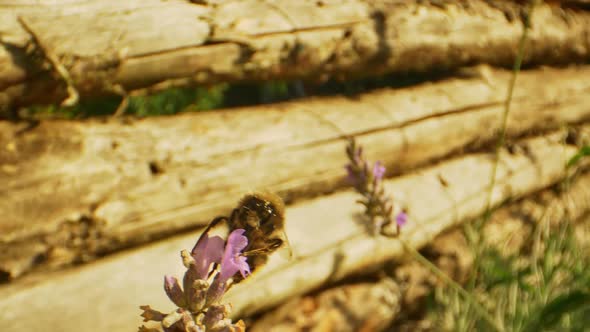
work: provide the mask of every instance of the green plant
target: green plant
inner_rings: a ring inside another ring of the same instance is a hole
[[[184,88],[170,88],[149,96],[135,96],[129,98],[127,106],[124,110],[124,114],[130,115],[134,115],[142,117],[146,116],[167,115],[175,114],[186,111],[195,111],[215,109],[223,106],[225,99],[225,92],[229,86],[225,84],[221,84],[210,87]],[[62,107],[54,105],[40,106],[33,106],[28,109],[29,116],[38,117],[58,117],[71,119],[72,118],[113,115],[122,102],[122,97],[105,97],[101,98],[84,100],[74,106]]]
[[[590,311],[590,254],[587,248],[580,248],[569,222],[565,220],[555,227],[548,227],[548,221],[537,224],[529,239],[531,244],[512,254],[504,254],[496,247],[484,245],[481,254],[475,262],[470,294],[483,304],[493,317],[508,331],[583,331],[589,322],[587,316]],[[434,310],[434,318],[445,330],[466,331],[472,330],[485,331],[491,330],[489,322],[472,313],[473,307],[453,289],[438,290],[435,295],[438,305]]]

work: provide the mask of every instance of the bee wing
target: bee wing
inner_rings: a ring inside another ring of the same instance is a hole
[[[205,234],[209,237],[217,236],[221,237],[225,242],[230,232],[229,221],[227,217],[221,216],[222,217],[217,217],[211,221],[207,227],[200,236],[199,239],[190,253],[195,254],[196,248],[200,246],[198,245],[206,238]]]

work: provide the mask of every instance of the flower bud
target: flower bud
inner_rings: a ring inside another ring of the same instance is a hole
[[[186,306],[185,296],[178,282],[177,278],[168,275],[164,277],[164,288],[167,295],[171,301],[181,308]]]
[[[185,290],[186,295],[189,309],[194,312],[201,311],[205,305],[207,297],[207,291],[209,288],[209,283],[204,280],[196,279],[192,285]]]
[[[177,309],[177,310],[169,314],[163,319],[162,323],[163,327],[168,328],[170,327],[179,321],[181,321],[184,313],[184,309]]]
[[[215,277],[207,292],[206,299],[206,306],[218,303],[227,289],[227,281],[222,278],[219,272]]]
[[[196,264],[195,260],[187,250],[182,250],[181,252],[181,256],[183,263],[184,266],[188,269],[194,268]]]
[[[148,305],[139,306],[143,311],[144,312],[140,315],[145,319],[142,321],[146,322],[151,321],[157,321],[161,322],[164,318],[166,315],[163,313],[159,311],[153,309]]]
[[[210,307],[204,316],[203,323],[206,327],[207,331],[231,331],[231,325],[232,327],[231,319],[227,319],[231,310],[231,306],[229,303],[224,305],[215,305]]]

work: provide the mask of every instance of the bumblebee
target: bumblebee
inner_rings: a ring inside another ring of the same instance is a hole
[[[292,255],[288,240],[284,228],[285,219],[284,214],[284,202],[278,195],[265,191],[260,192],[255,192],[245,195],[240,201],[238,205],[231,213],[229,217],[221,216],[214,218],[210,223],[197,243],[200,242],[204,235],[212,232],[217,233],[221,233],[223,238],[227,239],[227,237],[234,229],[245,229],[244,235],[248,238],[248,244],[242,253],[246,257],[252,273],[266,263],[270,254],[280,249],[282,253],[286,252],[289,257]],[[233,278],[233,283],[238,283],[244,279],[240,274],[236,274]]]

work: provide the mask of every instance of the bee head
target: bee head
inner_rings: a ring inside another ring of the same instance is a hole
[[[284,204],[281,199],[274,194],[264,193],[256,193],[254,194],[247,195],[242,199],[241,206],[241,220],[248,226],[256,229],[260,229],[265,233],[270,233],[277,227],[282,226]]]

